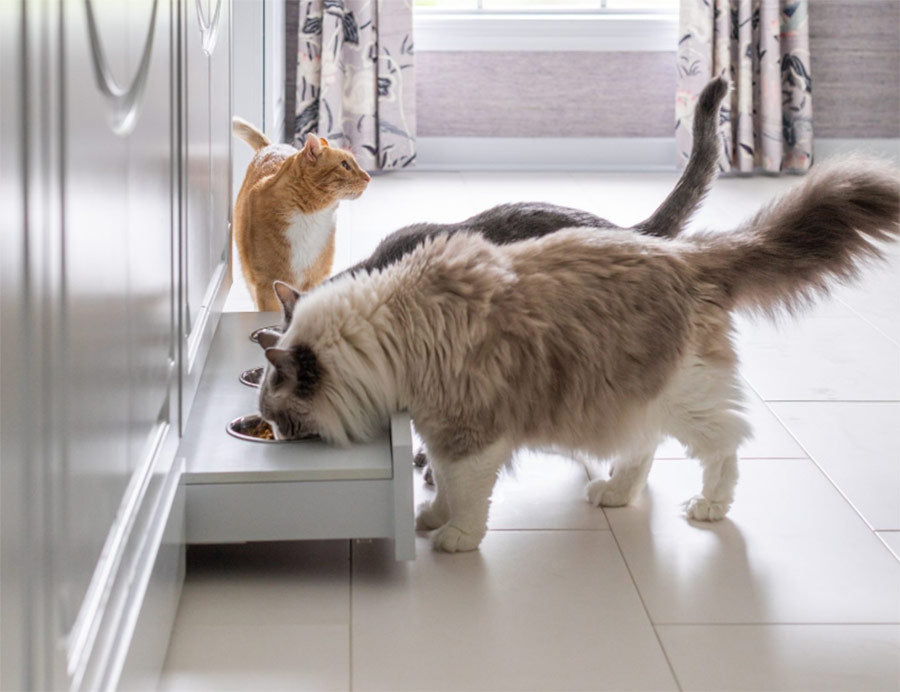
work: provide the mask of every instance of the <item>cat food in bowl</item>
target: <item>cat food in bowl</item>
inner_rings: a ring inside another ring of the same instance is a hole
[[[233,436],[244,440],[260,442],[276,442],[272,428],[266,421],[256,414],[244,416],[231,421],[227,428],[227,432]]]
[[[270,331],[274,332],[281,333],[281,325],[269,325],[271,326],[264,327],[257,329],[250,333],[249,337],[252,342],[258,343],[260,333],[266,331]]]
[[[250,414],[233,420],[227,427],[227,432],[233,436],[243,440],[258,442],[282,443],[291,442],[297,440],[276,440],[271,426],[258,414]],[[311,434],[295,439],[300,440],[320,440],[319,435]]]
[[[241,383],[251,387],[259,387],[264,373],[264,367],[258,367],[243,371],[239,378]]]

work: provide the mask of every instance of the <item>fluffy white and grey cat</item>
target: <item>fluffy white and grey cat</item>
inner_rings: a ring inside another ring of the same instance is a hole
[[[611,478],[589,482],[587,496],[594,505],[623,506],[644,486],[658,442],[668,434],[678,439],[703,466],[702,490],[685,505],[689,518],[720,520],[732,504],[738,474],[736,449],[751,432],[742,415],[740,382],[732,339],[733,310],[771,312],[800,308],[835,281],[853,279],[864,261],[881,255],[873,241],[894,240],[900,230],[900,185],[896,169],[874,161],[847,159],[815,167],[801,184],[730,233],[697,233],[682,239],[661,239],[630,231],[573,228],[505,245],[492,244],[479,234],[460,233],[429,238],[383,270],[341,277],[311,292],[295,306],[290,327],[265,354],[269,363],[260,391],[259,409],[281,439],[315,433],[337,445],[368,439],[386,427],[391,413],[408,409],[428,448],[437,486],[435,500],[418,509],[417,528],[431,530],[434,547],[447,551],[475,550],[485,534],[490,496],[499,470],[519,447],[551,449],[614,460]]]

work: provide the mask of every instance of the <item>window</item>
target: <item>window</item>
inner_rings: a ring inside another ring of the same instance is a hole
[[[420,51],[672,51],[677,49],[678,12],[679,0],[414,0],[414,25],[416,49]]]
[[[679,0],[415,0],[414,7],[418,10],[437,12],[455,12],[459,11],[480,12],[561,12],[565,13],[578,12],[600,12],[615,13],[619,12],[638,13],[663,11],[670,12],[677,12]]]

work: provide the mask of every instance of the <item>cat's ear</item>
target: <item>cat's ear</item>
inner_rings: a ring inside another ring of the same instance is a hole
[[[324,138],[320,138],[320,143],[321,143],[323,147],[329,147],[329,145],[328,140]]]
[[[293,355],[290,350],[275,348],[267,348],[265,351],[266,358],[282,376],[288,375],[292,371],[293,363]]]
[[[284,321],[287,325],[292,319],[294,309],[297,302],[302,295],[302,293],[283,281],[275,280],[273,286],[276,295],[281,303],[283,310]]]
[[[267,329],[257,332],[257,340],[260,346],[265,350],[274,347],[278,342],[282,334],[280,332],[273,329]]]
[[[306,136],[305,144],[303,150],[304,155],[309,161],[314,162],[321,156],[323,148],[322,141],[310,132]]]

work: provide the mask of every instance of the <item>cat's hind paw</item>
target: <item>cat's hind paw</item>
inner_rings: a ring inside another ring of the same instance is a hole
[[[613,487],[610,481],[601,479],[590,481],[586,487],[586,496],[589,502],[594,506],[615,507],[619,507],[627,505],[630,499],[628,495],[620,490]]]
[[[421,504],[418,509],[416,517],[416,530],[421,531],[430,531],[438,528],[444,525],[447,521],[447,517],[443,516],[434,506],[432,502],[428,501]]]
[[[685,505],[685,510],[688,517],[695,520],[702,521],[718,521],[724,518],[730,508],[730,503],[726,502],[715,502],[699,495],[690,499]]]
[[[432,537],[432,544],[435,550],[446,552],[458,552],[471,551],[478,548],[484,535],[484,531],[477,535],[468,533],[457,527],[450,524],[447,524],[435,531]]]

